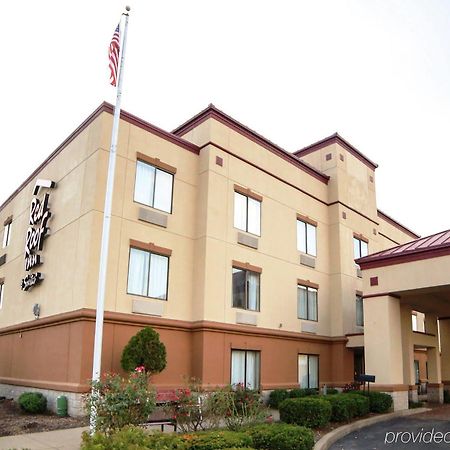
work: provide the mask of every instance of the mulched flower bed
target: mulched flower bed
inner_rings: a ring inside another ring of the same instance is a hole
[[[88,419],[84,417],[60,417],[53,413],[39,414],[30,414],[22,412],[18,404],[11,400],[4,399],[0,401],[0,436],[8,436],[46,431],[87,426],[88,424]]]

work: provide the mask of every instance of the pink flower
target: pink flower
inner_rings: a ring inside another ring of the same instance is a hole
[[[142,364],[141,366],[137,366],[135,369],[135,372],[141,373],[145,372],[145,368]]]

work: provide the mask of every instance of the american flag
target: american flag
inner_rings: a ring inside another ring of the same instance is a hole
[[[117,25],[110,44],[109,49],[109,58],[110,78],[110,82],[112,86],[116,86],[117,79],[118,67],[120,48],[120,29],[119,25]]]

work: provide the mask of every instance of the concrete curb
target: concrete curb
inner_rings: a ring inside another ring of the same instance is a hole
[[[347,425],[344,425],[324,435],[315,445],[313,450],[327,450],[336,442],[348,434],[366,427],[375,424],[399,417],[403,417],[430,411],[430,408],[417,408],[415,409],[403,410],[391,413],[385,414],[356,421]]]

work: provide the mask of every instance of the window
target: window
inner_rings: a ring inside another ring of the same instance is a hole
[[[317,256],[316,243],[316,226],[301,220],[297,220],[297,247],[300,252],[306,253],[313,256]]]
[[[412,330],[414,331],[418,331],[417,316],[416,314],[412,314]]]
[[[413,311],[412,314],[412,330],[418,332],[425,332],[425,314],[418,311]]]
[[[298,285],[297,289],[298,311],[298,318],[307,320],[318,321],[318,309],[317,305],[318,291],[316,288],[309,287],[301,285]]]
[[[3,304],[4,290],[4,283],[2,282],[0,282],[0,309],[1,309]]]
[[[364,326],[364,322],[363,303],[363,297],[360,295],[356,295],[356,325],[359,326]]]
[[[131,294],[145,296],[163,300],[167,300],[168,272],[169,257],[135,248],[130,248],[128,283],[128,293]]]
[[[166,212],[171,213],[172,209],[173,174],[169,173],[143,161],[138,160],[136,167],[136,177],[134,199],[136,202],[141,203]]]
[[[238,192],[234,192],[234,227],[239,229],[260,236],[261,209],[261,202]]]
[[[3,244],[3,248],[7,247],[9,245],[11,233],[11,222],[4,224]]]
[[[299,382],[300,388],[319,388],[319,356],[315,355],[298,355],[298,370]]]
[[[356,237],[353,238],[354,250],[354,259],[357,259],[368,255],[368,243],[365,241]]]
[[[260,367],[260,351],[240,350],[233,350],[231,352],[231,385],[241,384],[250,389],[259,389]]]
[[[234,267],[233,266],[232,273],[233,306],[234,307],[255,311],[259,311],[260,307],[260,274],[255,272]]]

